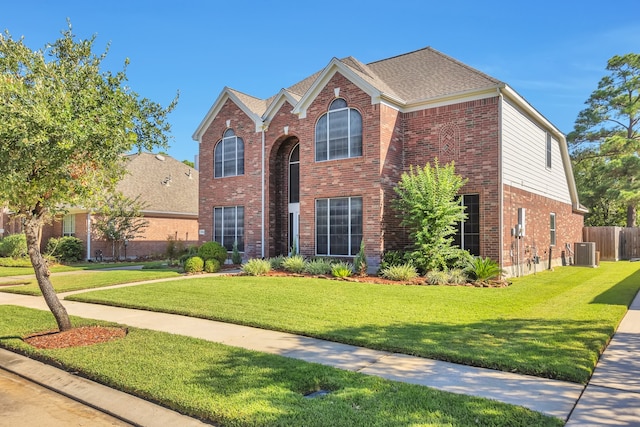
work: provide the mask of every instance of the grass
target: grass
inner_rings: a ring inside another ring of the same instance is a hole
[[[50,277],[55,290],[59,293],[85,289],[89,289],[102,287],[119,284],[174,277],[178,277],[180,274],[172,270],[116,270],[112,271],[84,271],[77,273],[54,275]],[[29,295],[41,295],[36,279],[32,278],[20,282],[25,283],[18,286],[3,286],[0,291],[5,292]]]
[[[434,286],[395,286],[291,277],[213,277],[92,292],[72,296],[68,299],[175,313],[283,331],[372,348],[398,352],[460,363],[582,383],[587,382],[599,357],[640,287],[640,263],[602,263],[600,268],[564,267],[513,280],[513,285],[505,288],[489,288]]]
[[[50,271],[54,273],[87,270],[96,270],[103,269],[126,266],[143,265],[153,264],[153,262],[136,262],[105,263],[85,262],[79,262],[81,263],[67,264],[57,264],[50,267]],[[21,276],[34,274],[33,269],[28,259],[14,260],[6,258],[0,258],[0,277]],[[5,266],[2,260],[10,260],[9,265]]]
[[[54,350],[37,350],[24,343],[21,338],[34,332],[56,328],[52,316],[47,312],[12,306],[0,306],[0,345],[64,367],[107,385],[159,403],[189,415],[227,426],[289,426],[293,425],[316,426],[465,426],[469,425],[514,426],[561,426],[564,422],[524,408],[479,398],[452,394],[410,384],[405,384],[278,356],[259,353],[191,338],[153,331],[131,328],[126,338],[97,345]],[[330,394],[320,398],[308,399],[303,395],[320,389],[330,390]],[[97,323],[73,317],[74,324],[78,326]]]

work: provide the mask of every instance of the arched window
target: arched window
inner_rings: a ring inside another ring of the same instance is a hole
[[[315,144],[315,153],[316,161],[321,161],[362,156],[362,118],[360,114],[357,110],[348,107],[344,99],[338,98],[332,102],[327,113],[320,117],[316,125]]]
[[[214,152],[214,177],[217,178],[241,175],[244,175],[244,144],[242,138],[237,137],[231,128],[225,131],[222,139],[216,145]]]

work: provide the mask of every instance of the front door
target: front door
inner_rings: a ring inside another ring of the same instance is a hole
[[[289,238],[289,254],[293,253],[295,248],[296,254],[300,252],[299,232],[300,220],[300,205],[299,200],[300,174],[299,145],[296,145],[292,150],[289,159],[289,164],[288,173],[289,177],[288,182],[288,202],[288,218],[289,226],[288,230]]]

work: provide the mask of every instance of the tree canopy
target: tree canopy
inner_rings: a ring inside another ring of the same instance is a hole
[[[638,132],[640,124],[640,54],[631,53],[621,56],[615,56],[609,59],[606,69],[610,73],[603,77],[586,102],[587,107],[578,114],[573,131],[567,136],[572,149],[572,156],[581,198],[591,210],[593,219],[601,218],[592,225],[618,225],[620,205],[626,207],[626,225],[631,227],[636,225],[636,208],[640,200],[640,136]]]
[[[12,213],[23,218],[29,253],[42,292],[62,331],[70,328],[68,317],[57,299],[48,278],[49,271],[38,249],[42,225],[54,215],[72,206],[91,207],[96,194],[112,191],[124,172],[122,155],[135,149],[149,151],[156,147],[167,147],[170,128],[167,116],[177,103],[177,97],[166,108],[136,93],[127,86],[126,60],[122,70],[114,73],[101,68],[109,49],[101,54],[93,53],[95,36],[85,40],[77,39],[70,24],[59,39],[39,50],[33,50],[26,46],[23,39],[16,40],[6,31],[0,38],[0,149],[0,203],[6,205]]]

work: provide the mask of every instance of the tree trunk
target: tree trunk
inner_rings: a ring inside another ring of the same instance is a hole
[[[634,205],[628,205],[627,208],[627,227],[635,227],[636,225],[636,206]]]
[[[73,329],[67,312],[64,306],[60,302],[50,281],[50,272],[45,260],[41,254],[39,245],[43,222],[42,218],[35,215],[26,219],[25,224],[25,232],[29,256],[32,264],[39,287],[47,304],[55,319],[61,332]]]

